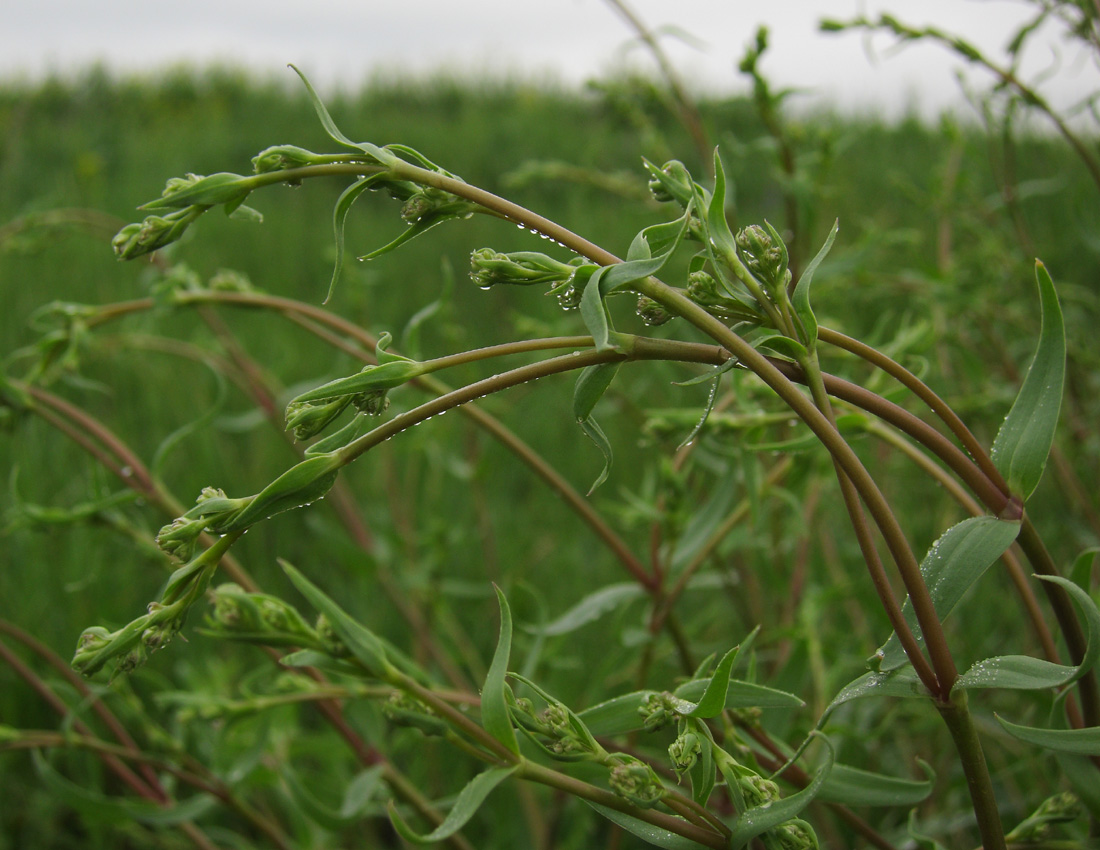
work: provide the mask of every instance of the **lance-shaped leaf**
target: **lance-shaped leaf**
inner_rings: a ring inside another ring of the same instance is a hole
[[[965,520],[949,529],[933,544],[921,564],[921,571],[938,618],[942,621],[951,613],[966,591],[1008,548],[1019,534],[1020,524],[991,517],[978,517]],[[908,661],[896,633],[876,652],[877,668],[881,673],[896,669]],[[903,609],[904,616],[911,629],[918,630],[917,620],[910,601],[907,600]]]
[[[355,200],[376,181],[380,175],[372,175],[360,179],[346,188],[337,201],[334,207],[333,220],[336,255],[333,272],[329,288],[323,303],[327,304],[331,297],[341,273],[344,261],[345,227],[346,218]]]
[[[644,718],[640,710],[648,697],[660,694],[656,691],[646,690],[621,695],[581,711],[579,715],[594,735],[606,737],[629,733],[644,728]],[[748,682],[730,679],[726,688],[724,709],[753,708],[797,708],[804,705],[803,701],[791,693]],[[710,683],[710,678],[701,678],[681,685],[673,695],[673,705],[685,709],[684,713],[688,713],[698,704]]]
[[[224,533],[247,528],[256,523],[283,512],[308,505],[324,497],[334,484],[339,470],[344,462],[337,452],[309,457],[285,472],[258,494],[252,498],[240,512],[233,515],[223,524],[211,525],[211,530]]]
[[[993,444],[991,457],[1014,493],[1026,500],[1038,484],[1052,445],[1058,420],[1065,376],[1066,342],[1062,315],[1055,287],[1044,265],[1037,261],[1036,270],[1042,317],[1039,343],[1019,393]]]
[[[616,362],[600,364],[586,367],[581,371],[574,389],[574,414],[581,429],[595,444],[603,455],[605,463],[602,471],[588,491],[588,496],[606,480],[613,458],[612,448],[608,439],[591,414],[596,404],[604,394],[616,375],[620,364]]]
[[[388,659],[383,642],[367,628],[353,618],[288,562],[280,558],[280,564],[295,586],[318,612],[324,615],[334,631],[350,652],[372,675],[387,681],[398,673]]]
[[[356,143],[347,138],[337,127],[320,98],[304,73],[291,63],[290,67],[300,77],[307,90],[309,97],[324,128],[330,137],[335,141],[348,147],[361,151],[377,162],[384,165],[391,165],[397,162],[397,156],[375,145],[368,143]]]
[[[1057,664],[1041,659],[1025,656],[1004,656],[985,659],[976,663],[956,681],[955,688],[974,689],[999,688],[1021,690],[1036,690],[1061,687],[1077,680],[1091,669],[1100,655],[1100,610],[1087,592],[1066,578],[1055,576],[1040,576],[1041,580],[1060,585],[1068,592],[1084,615],[1087,627],[1088,643],[1080,664],[1075,666]]]
[[[491,791],[505,779],[519,768],[518,764],[513,766],[491,768],[472,779],[459,794],[444,821],[430,833],[421,835],[413,831],[398,814],[396,807],[391,800],[388,810],[391,821],[395,829],[402,838],[415,844],[427,844],[439,842],[453,835],[465,825],[476,812]]]
[[[503,592],[494,585],[497,594],[501,620],[498,643],[482,689],[481,700],[481,716],[482,724],[486,731],[513,753],[519,755],[519,748],[505,692],[512,637],[512,619],[510,609]]]
[[[813,260],[808,264],[795,287],[792,297],[792,304],[795,314],[802,326],[803,334],[803,343],[811,350],[815,347],[818,336],[818,324],[814,313],[810,305],[809,294],[810,286],[814,275],[818,267],[828,254],[838,233],[839,219],[834,224],[823,246]]]
[[[727,652],[719,663],[697,703],[686,702],[683,706],[678,706],[677,710],[689,717],[707,719],[715,717],[724,710],[726,697],[730,682],[730,674],[739,649],[735,647]]]
[[[198,794],[184,801],[163,805],[144,800],[138,800],[106,794],[68,779],[54,769],[36,748],[31,754],[38,776],[55,798],[74,808],[84,816],[97,822],[121,824],[133,820],[159,827],[174,825],[195,820],[216,806],[218,801],[210,794]]]
[[[684,237],[689,219],[689,211],[680,218],[645,228],[637,234],[630,247],[626,261],[597,269],[588,280],[583,289],[580,304],[581,315],[587,329],[593,337],[596,349],[601,351],[613,348],[611,323],[605,302],[606,296],[657,273],[662,269]]]
[[[207,207],[222,204],[232,205],[226,211],[232,213],[255,187],[254,178],[233,173],[223,172],[206,176],[190,175],[186,178],[172,178],[162,197],[142,205],[138,209],[148,210],[181,209],[193,206],[202,206]]]
[[[667,850],[699,850],[701,845],[694,841],[685,837],[648,823],[628,814],[585,799],[586,803],[597,812],[626,831],[640,838],[648,844]]]
[[[736,244],[726,217],[727,182],[723,164],[716,147],[714,154],[715,184],[713,193],[707,198],[705,192],[701,192],[697,199],[701,207],[706,210],[707,229],[711,245],[720,253],[732,253],[736,251]]]
[[[562,615],[549,623],[528,631],[547,636],[555,636],[569,633],[615,609],[631,601],[646,596],[646,591],[636,582],[627,582],[607,586],[587,595]]]
[[[922,761],[918,761],[927,778],[923,780],[909,780],[871,772],[841,764],[835,764],[818,797],[818,801],[855,806],[873,806],[912,807],[925,800],[932,792],[935,774],[929,765]]]
[[[1016,739],[1058,752],[1084,756],[1100,756],[1100,727],[1090,727],[1078,729],[1050,729],[1013,724],[996,715],[1001,727]]]
[[[324,401],[341,397],[395,388],[430,370],[422,363],[404,358],[365,367],[358,373],[329,382],[299,395],[292,399],[288,407],[316,401]]]

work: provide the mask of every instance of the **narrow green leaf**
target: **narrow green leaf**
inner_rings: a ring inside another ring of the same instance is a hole
[[[649,690],[629,693],[610,699],[579,712],[579,716],[594,735],[608,737],[629,733],[643,728],[642,716],[638,711],[646,697],[658,692]]]
[[[645,591],[636,581],[606,586],[586,596],[563,614],[551,622],[540,627],[529,629],[531,632],[546,636],[555,636],[569,633],[615,609],[633,600],[645,596]]]
[[[600,352],[614,347],[610,342],[611,334],[611,322],[601,289],[601,281],[610,267],[600,267],[589,278],[582,291],[579,307],[582,320],[594,341],[595,348]]]
[[[307,90],[308,95],[325,130],[333,140],[348,147],[359,150],[367,154],[381,164],[390,165],[397,161],[397,156],[377,146],[367,143],[355,143],[348,138],[339,130],[325,106],[304,73],[292,64],[288,65],[301,79]]]
[[[801,323],[804,333],[803,341],[807,348],[812,350],[815,346],[818,336],[818,324],[814,313],[810,305],[809,292],[812,279],[818,267],[830,251],[839,229],[839,220],[836,220],[823,246],[813,260],[808,264],[795,287],[792,297],[792,306],[797,317]]]
[[[926,776],[927,780],[909,780],[866,771],[841,764],[835,764],[818,797],[818,801],[855,806],[893,806],[912,807],[926,799],[933,789],[935,774],[929,765],[918,760]]]
[[[990,658],[977,662],[957,680],[955,687],[969,690],[974,689],[997,688],[1024,690],[1033,690],[1062,687],[1077,680],[1091,669],[1100,655],[1100,610],[1089,594],[1071,581],[1062,577],[1040,576],[1042,580],[1060,585],[1069,593],[1081,611],[1086,622],[1088,643],[1081,663],[1076,666],[1061,665],[1028,656],[1006,656]]]
[[[587,419],[591,414],[596,404],[602,397],[613,381],[620,365],[619,363],[605,363],[586,367],[580,371],[574,390],[573,405],[574,416],[579,420]]]
[[[704,505],[694,513],[676,544],[671,560],[672,571],[677,571],[693,559],[696,555],[710,540],[714,532],[728,516],[738,486],[737,477],[732,474],[721,477]]]
[[[883,696],[905,698],[926,698],[930,695],[911,666],[907,664],[888,672],[869,672],[852,681],[842,689],[827,707],[817,727],[822,728],[826,720],[836,708],[850,701],[867,697],[879,697]]]
[[[944,620],[956,606],[968,588],[1007,550],[1019,533],[1020,523],[989,517],[977,517],[965,520],[947,530],[932,546],[921,564],[921,571],[939,619]],[[896,669],[908,661],[897,635],[893,634],[876,654],[877,668],[881,673]],[[911,603],[907,600],[902,611],[906,621],[915,632],[920,631]]]
[[[1023,726],[1011,723],[995,715],[1001,726],[1016,739],[1058,752],[1084,756],[1100,756],[1100,727],[1090,727],[1079,729],[1049,729]]]
[[[1006,479],[1012,491],[1027,500],[1040,480],[1052,445],[1059,416],[1065,375],[1066,341],[1062,315],[1055,287],[1044,265],[1036,261],[1036,276],[1039,288],[1042,317],[1039,343],[1018,395],[993,444],[991,455],[994,462]]]
[[[292,582],[312,606],[326,617],[334,630],[354,657],[373,675],[387,681],[396,671],[387,659],[384,646],[376,635],[349,615],[287,561],[279,559],[280,564]]]
[[[618,371],[620,363],[607,363],[585,367],[579,376],[574,390],[574,412],[580,428],[597,447],[604,457],[604,465],[600,474],[588,490],[588,495],[595,491],[607,478],[613,459],[613,452],[610,442],[591,414],[595,405],[607,390]]]
[[[309,505],[325,496],[334,484],[342,461],[337,454],[311,456],[292,467],[252,498],[242,510],[216,529],[220,533],[227,533],[245,528],[284,512]]]
[[[805,705],[804,701],[792,693],[745,681],[730,679],[726,690],[724,708],[729,709],[756,707],[775,707],[796,708]],[[688,682],[676,688],[674,694],[678,698],[694,702],[701,699],[711,681],[708,677]],[[732,662],[736,663],[737,659],[736,654]]]
[[[907,830],[909,835],[921,850],[947,850],[947,848],[936,839],[923,833],[918,830],[917,821],[917,809],[912,809],[908,819]]]
[[[714,190],[709,199],[704,195],[699,195],[696,200],[706,211],[707,228],[711,243],[720,253],[731,254],[736,253],[736,245],[726,217],[726,206],[727,184],[725,170],[716,148],[714,154],[715,183]]]
[[[512,619],[510,609],[504,594],[500,589],[494,585],[498,599],[501,621],[497,646],[483,686],[481,697],[481,717],[484,728],[498,741],[515,754],[519,755],[519,748],[505,694],[507,672],[509,663],[512,635]]]
[[[491,768],[472,779],[459,794],[445,820],[435,830],[423,836],[413,831],[398,814],[395,804],[391,801],[389,805],[389,815],[396,831],[406,840],[416,844],[426,844],[439,842],[453,835],[465,825],[476,812],[491,791],[505,779],[519,768],[517,764],[512,766]]]
[[[32,757],[36,771],[44,786],[59,800],[70,806],[87,818],[101,822],[122,824],[129,820],[137,820],[151,825],[166,826],[194,820],[216,806],[217,802],[213,796],[206,794],[198,794],[184,801],[162,806],[143,800],[137,800],[110,795],[71,781],[55,770],[38,750],[32,750]]]
[[[312,791],[289,767],[282,774],[291,796],[302,812],[312,821],[330,831],[340,830],[361,819],[366,808],[372,797],[382,786],[381,780],[382,766],[378,765],[364,771],[350,783],[339,810],[323,802]]]
[[[226,172],[220,172],[203,177],[186,186],[140,206],[142,210],[182,209],[192,206],[200,206],[207,207],[222,204],[240,204],[252,191],[254,184],[252,177]]]
[[[355,200],[376,180],[376,174],[360,179],[348,186],[339,197],[334,207],[333,216],[333,222],[336,254],[333,272],[329,288],[323,303],[327,304],[331,298],[342,270],[344,261],[345,229],[346,218]]]
[[[597,812],[623,829],[650,844],[668,850],[698,850],[702,845],[685,837],[648,823],[630,815],[586,799],[586,803]]]
[[[385,245],[366,254],[359,256],[357,260],[364,261],[373,260],[394,250],[431,229],[449,220],[465,218],[467,213],[439,213],[425,216],[405,228],[400,235]]]
[[[796,817],[818,796],[831,772],[834,759],[834,749],[826,736],[820,736],[826,746],[827,756],[825,763],[819,768],[810,784],[797,793],[786,798],[747,810],[740,815],[733,823],[729,846],[735,850],[744,847],[754,838]]]
[[[696,706],[688,712],[688,716],[703,719],[713,718],[722,712],[725,708],[726,697],[730,682],[730,673],[739,649],[735,647],[727,652],[719,663],[711,679],[707,684],[703,694]]]

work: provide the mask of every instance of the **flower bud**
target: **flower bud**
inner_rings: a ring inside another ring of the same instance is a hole
[[[667,163],[659,169],[651,163],[645,161],[645,166],[651,175],[648,184],[649,189],[654,199],[661,203],[675,201],[682,207],[686,207],[694,195],[694,184],[689,173],[683,164],[674,160]]]
[[[669,754],[678,775],[682,774],[693,767],[703,751],[703,741],[697,733],[689,731],[677,737],[669,747]]]
[[[774,829],[771,834],[777,841],[777,845],[780,850],[819,850],[820,846],[813,830],[807,822],[800,820],[792,820]]]
[[[558,261],[538,252],[499,253],[489,248],[482,248],[471,253],[471,279],[481,288],[485,289],[498,284],[520,285],[543,284],[558,284],[572,279],[579,267]]]
[[[447,727],[445,723],[437,717],[430,707],[400,691],[394,691],[382,707],[384,716],[392,723],[399,726],[404,726],[418,729],[426,735],[433,736],[440,736],[446,733]]]
[[[642,808],[652,808],[665,796],[666,791],[657,774],[648,764],[629,756],[617,756],[629,760],[615,766],[610,773],[609,784],[612,790],[633,804]]]
[[[780,792],[777,784],[773,781],[765,778],[745,768],[740,778],[739,784],[747,805],[751,808],[774,802],[780,799]]]
[[[717,318],[729,324],[744,322],[758,323],[762,320],[760,314],[746,304],[732,298],[724,292],[719,281],[707,272],[701,270],[689,274],[687,282],[686,296]]]
[[[334,658],[346,658],[351,655],[351,651],[335,631],[330,621],[324,614],[320,614],[315,623],[314,630],[322,645],[322,651]]]
[[[665,324],[670,321],[673,317],[661,304],[645,295],[639,296],[636,308],[636,313],[647,326],[657,326]]]
[[[256,156],[251,159],[255,175],[327,162],[329,158],[292,145],[280,145],[270,147],[262,151]]]
[[[321,432],[335,419],[339,416],[352,400],[351,395],[324,402],[304,402],[290,401],[285,412],[286,429],[292,431],[295,440],[302,441],[310,438]]]
[[[189,562],[193,557],[199,538],[206,528],[207,523],[201,520],[189,519],[185,517],[178,517],[169,524],[162,527],[155,538],[155,542],[160,549],[172,557],[183,563]]]
[[[788,258],[786,247],[778,233],[767,224],[767,230],[757,225],[751,225],[738,232],[735,238],[739,257],[752,274],[772,293],[785,288],[791,276],[787,268]]]
[[[191,209],[183,209],[165,216],[153,215],[148,216],[139,224],[130,224],[121,229],[112,240],[112,247],[118,259],[129,260],[152,252],[179,239],[192,221],[201,211],[196,212]]]
[[[359,412],[368,415],[380,415],[388,408],[390,401],[388,397],[388,389],[382,389],[365,393],[361,393],[351,397],[351,402]]]
[[[657,731],[680,717],[675,711],[672,694],[665,692],[648,694],[639,705],[638,711],[643,719],[643,725],[646,731]]]

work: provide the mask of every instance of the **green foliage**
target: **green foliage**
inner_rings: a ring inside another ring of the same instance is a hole
[[[527,89],[395,84],[323,101],[306,80],[304,96],[214,73],[141,84],[98,77],[0,93],[0,266],[9,352],[0,384],[3,465],[11,469],[0,529],[10,568],[0,572],[0,760],[0,838],[32,846],[337,846],[404,841],[462,846],[671,847],[965,846],[1090,839],[1076,799],[1059,794],[1067,779],[1093,814],[1098,632],[1086,553],[1063,579],[1059,569],[1100,535],[1094,484],[1097,359],[1088,342],[1097,317],[1088,158],[1071,143],[1019,132],[790,117],[760,69],[769,41],[761,30],[740,66],[753,82],[753,100],[689,104],[671,80],[667,113],[653,85],[618,80],[590,98]],[[989,64],[967,44],[886,18],[840,25],[947,43],[969,62]],[[574,489],[595,471],[576,425],[604,455],[595,496]],[[992,142],[1012,147],[1016,171],[987,169]],[[113,219],[155,193],[175,173],[136,224]],[[1031,89],[1014,88],[1017,108],[1046,109]],[[1026,285],[1035,268],[1042,317]],[[575,371],[571,412],[562,378]]]

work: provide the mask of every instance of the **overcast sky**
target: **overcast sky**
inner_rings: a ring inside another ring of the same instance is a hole
[[[38,78],[54,70],[66,73],[98,60],[119,71],[143,73],[183,62],[197,65],[215,61],[243,66],[264,75],[288,77],[287,62],[298,64],[323,86],[342,81],[355,86],[377,69],[423,73],[445,67],[470,76],[509,73],[525,78],[575,84],[631,63],[652,68],[648,55],[631,44],[633,33],[607,0],[387,0],[188,0],[174,3],[145,0],[0,0],[0,77]],[[961,64],[942,48],[917,46],[893,53],[887,36],[824,35],[816,27],[822,17],[843,18],[889,10],[913,25],[932,24],[962,34],[996,57],[1034,5],[1020,0],[780,0],[756,3],[740,0],[628,0],[632,8],[654,29],[674,25],[697,41],[691,45],[670,36],[664,43],[684,77],[697,88],[723,92],[745,91],[747,86],[734,67],[759,23],[770,26],[772,46],[763,67],[775,84],[808,89],[814,94],[803,101],[897,113],[915,100],[926,114],[962,99],[954,72]],[[1032,55],[1031,72],[1057,67],[1058,72],[1044,90],[1061,105],[1100,86],[1100,74],[1091,61],[1052,38]],[[978,71],[969,72],[974,83],[989,81]]]

